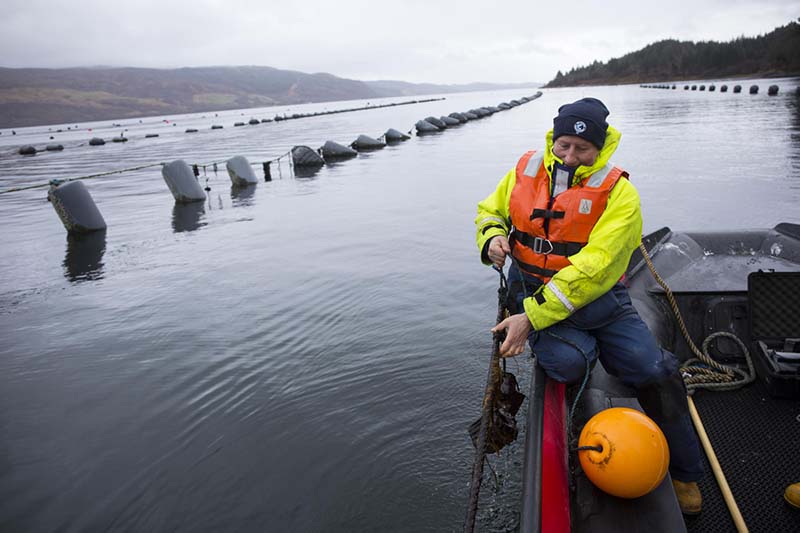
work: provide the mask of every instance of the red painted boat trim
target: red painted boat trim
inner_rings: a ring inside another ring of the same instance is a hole
[[[569,500],[566,428],[565,385],[548,379],[545,388],[543,427],[542,456],[542,490],[541,529],[542,533],[570,533],[570,509]]]

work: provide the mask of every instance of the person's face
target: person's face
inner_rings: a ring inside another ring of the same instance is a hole
[[[571,135],[561,135],[554,142],[553,149],[553,153],[564,162],[567,166],[576,167],[580,165],[590,166],[594,163],[600,150],[592,143],[580,137]]]

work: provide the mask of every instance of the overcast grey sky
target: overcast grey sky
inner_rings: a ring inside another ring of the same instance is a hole
[[[260,65],[311,72],[327,72],[344,77],[366,80],[385,79],[439,83],[549,81],[558,71],[618,57],[660,39],[701,40],[729,40],[739,35],[761,35],[800,17],[800,0],[623,0],[619,1],[557,0],[546,2],[511,0],[497,3],[486,0],[294,0],[132,0],[3,0],[0,21],[0,67],[134,66],[162,68],[219,65]]]

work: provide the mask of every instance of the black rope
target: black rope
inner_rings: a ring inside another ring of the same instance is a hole
[[[75,177],[71,178],[59,179],[60,184],[72,181],[91,179],[95,178],[136,171],[157,166],[165,166],[162,161],[157,163],[150,163],[143,165],[82,176]],[[227,162],[227,160],[221,160],[202,163],[194,163],[190,165],[192,172],[196,178],[200,178],[200,169],[202,166],[204,178],[206,176],[206,186],[208,182],[207,171],[207,167],[211,166],[215,174],[218,170],[218,164]],[[50,181],[44,183],[7,189],[0,191],[1,194],[46,187],[50,185]],[[276,162],[281,163],[281,159],[291,156],[291,150],[274,158],[261,163],[250,163],[250,166],[256,166],[267,165]],[[277,168],[280,172],[280,163]]]
[[[360,110],[375,109],[400,105],[404,105],[437,101],[447,99],[443,97],[377,105],[360,108],[354,108],[330,111],[314,114],[309,114],[296,117],[286,117],[282,120],[288,120],[292,118],[300,118]],[[165,166],[164,162],[159,162],[139,166],[71,178],[61,179],[61,183],[78,180],[90,179],[98,177],[106,176],[139,170],[156,166]],[[211,165],[215,173],[218,171],[218,164],[227,160],[219,160],[202,163],[195,163],[191,166],[195,176],[199,178],[199,166],[203,166],[205,176],[206,167]],[[46,187],[50,185],[49,181],[46,183],[11,188],[0,191],[0,194],[15,192],[32,189]],[[266,163],[279,162],[283,158],[291,155],[291,150],[273,159],[258,163],[250,163],[251,166],[256,165],[263,165]],[[278,164],[279,175],[282,179],[282,173],[280,164]],[[290,157],[289,162],[290,170],[294,163]],[[119,138],[123,138],[124,132],[128,129],[122,131]],[[385,139],[385,133],[378,139]],[[414,129],[413,127],[409,131],[410,135]],[[178,123],[172,122],[173,126]]]
[[[144,165],[111,171],[82,176],[71,178],[67,178],[58,180],[63,183],[73,181],[89,179],[127,172],[135,171],[156,166],[162,166],[165,164],[160,162],[158,163],[152,163]],[[37,188],[45,187],[50,185],[49,180],[47,183],[13,188],[0,191],[0,194],[15,192]]]
[[[165,166],[162,161],[157,163],[150,163],[143,165],[82,176],[70,178],[60,179],[59,182],[64,183],[72,181],[91,179],[95,178],[136,171],[157,166]],[[202,167],[204,176],[206,175],[206,168],[210,165],[215,173],[218,171],[217,163],[224,163],[228,160],[221,160],[202,163],[195,163],[190,166],[195,177],[199,178],[200,173],[198,168]],[[47,183],[11,188],[0,191],[1,194],[46,187],[50,185],[49,180]],[[283,158],[291,155],[291,150],[277,157],[267,161],[267,163],[278,162]],[[260,165],[263,163],[251,163],[251,166]]]
[[[513,254],[510,253],[506,255],[509,257],[511,261],[513,266],[516,268],[519,273],[522,286],[523,296],[523,300],[529,297],[523,271],[520,267],[519,264]]]
[[[203,173],[203,175],[205,179],[205,188],[204,188],[206,192],[210,192],[211,188],[208,183],[209,181],[209,177],[206,172],[206,165],[202,165]]]
[[[277,162],[286,157],[291,155],[291,150],[271,159],[266,160],[262,162],[251,162],[249,166],[260,166],[264,163],[270,163]],[[201,163],[197,163],[194,165],[205,166],[212,166],[216,173],[218,164],[227,163],[228,159],[220,159],[222,160],[210,161]]]
[[[486,439],[493,410],[494,394],[500,379],[499,351],[503,336],[501,332],[493,332],[493,345],[482,408],[481,422],[476,445],[476,452],[473,467],[470,495],[464,532],[474,532],[484,465],[486,457],[485,451]],[[497,325],[504,320],[506,313],[506,306],[508,289],[507,280],[501,268],[494,267],[500,276],[500,285],[498,289],[498,298]]]

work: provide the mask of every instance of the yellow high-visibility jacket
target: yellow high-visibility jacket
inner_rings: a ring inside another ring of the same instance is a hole
[[[625,272],[632,253],[641,242],[642,220],[638,192],[628,179],[620,179],[611,191],[606,208],[590,234],[588,242],[578,253],[569,257],[571,265],[563,268],[537,291],[545,298],[540,305],[534,297],[524,299],[525,312],[535,330],[542,330],[566,318],[576,310],[590,303],[610,290]],[[516,182],[516,169],[512,168],[501,180],[493,193],[479,203],[477,216],[475,220],[477,245],[484,263],[491,264],[484,250],[491,238],[499,235],[508,236],[511,229],[511,220],[509,214],[509,201]],[[606,165],[618,146],[622,134],[609,125],[605,143],[592,167],[580,166],[575,173],[576,182],[584,180]],[[543,163],[551,180],[553,167],[556,157],[553,153],[553,130],[547,132]]]

